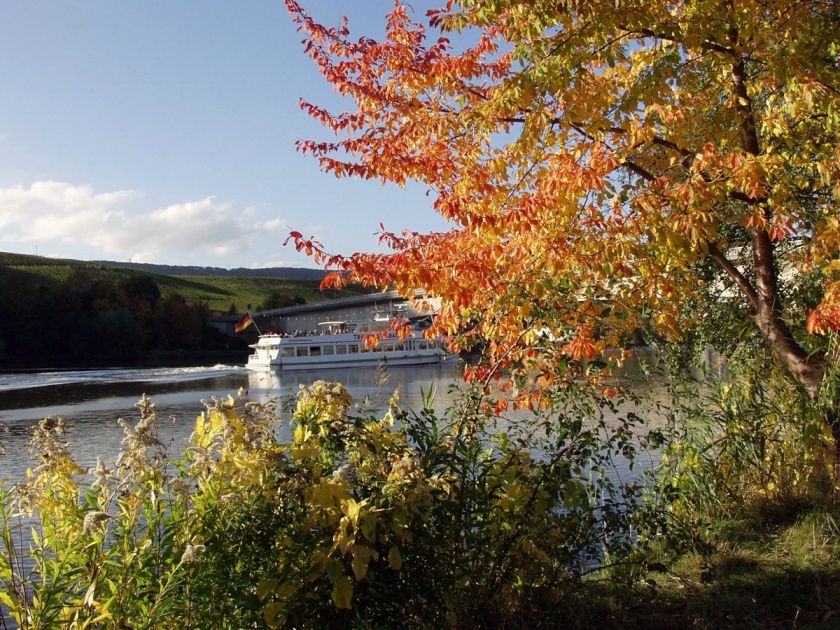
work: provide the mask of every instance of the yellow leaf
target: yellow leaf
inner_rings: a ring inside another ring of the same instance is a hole
[[[331,595],[333,602],[337,608],[350,609],[351,605],[353,590],[353,585],[351,579],[346,575],[342,575],[335,582]]]
[[[364,504],[364,501],[358,503],[352,498],[342,501],[342,511],[347,516],[354,527],[357,527],[361,508]]]
[[[277,627],[275,622],[276,622],[279,615],[282,610],[282,604],[278,602],[268,602],[263,609],[263,616],[264,620],[269,627]]]
[[[257,596],[261,599],[265,599],[269,595],[274,592],[278,585],[277,581],[272,579],[262,578],[258,584],[256,591]]]
[[[352,570],[357,581],[363,580],[367,572],[370,557],[368,553],[361,552],[357,552],[351,563]]]

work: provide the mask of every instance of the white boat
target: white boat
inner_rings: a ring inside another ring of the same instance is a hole
[[[304,370],[376,365],[399,366],[422,365],[441,361],[446,353],[439,340],[426,339],[419,330],[415,329],[414,334],[402,340],[390,329],[390,318],[360,321],[331,321],[318,323],[319,329],[313,333],[305,332],[260,335],[256,344],[250,346],[255,352],[248,358],[247,367],[254,370],[277,369]],[[379,344],[374,348],[369,347],[364,339],[377,335]]]

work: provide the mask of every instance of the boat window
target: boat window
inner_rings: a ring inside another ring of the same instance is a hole
[[[389,352],[394,350],[394,346],[393,343],[380,343],[380,349],[385,352]]]
[[[296,348],[296,356],[299,357],[304,357],[309,356],[309,348],[307,347],[300,347]]]
[[[396,344],[396,350],[399,351],[404,351],[405,349],[405,344],[402,342],[400,342]]]
[[[363,333],[369,332],[370,328],[369,329],[369,324],[365,323],[360,323],[358,326],[358,332]]]
[[[287,357],[295,356],[294,355],[294,348],[290,347],[286,347],[282,349],[282,356]]]
[[[350,354],[354,354],[359,353],[359,345],[357,344],[350,344],[348,347],[348,353]]]
[[[323,346],[322,350],[322,354],[325,355],[333,355],[334,351],[333,346]]]
[[[309,351],[310,349],[310,356],[320,356],[321,354],[321,346],[310,346]]]
[[[337,344],[336,347],[336,354],[339,355],[343,355],[347,353],[347,349],[346,345],[341,344]]]

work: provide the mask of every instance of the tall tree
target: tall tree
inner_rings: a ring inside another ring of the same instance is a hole
[[[332,256],[316,241],[294,232],[295,245],[342,272],[326,283],[360,282],[404,290],[421,286],[445,299],[434,331],[458,334],[460,344],[487,339],[489,363],[472,376],[486,376],[498,366],[544,370],[536,385],[552,380],[562,370],[650,321],[658,334],[673,338],[693,325],[695,314],[684,307],[707,291],[697,269],[710,262],[722,273],[724,294],[744,305],[758,333],[793,378],[816,400],[826,380],[828,341],[840,326],[840,141],[840,13],[836,2],[824,0],[452,0],[417,23],[406,6],[396,1],[383,41],[352,38],[346,20],[332,29],[316,23],[296,0],[285,1],[304,38],[306,51],[336,90],[354,101],[355,109],[337,114],[305,101],[300,106],[338,135],[336,141],[299,141],[299,150],[315,156],[327,172],[404,184],[411,179],[424,183],[433,195],[435,210],[454,224],[448,233],[382,233],[393,253]],[[806,278],[817,284],[819,299],[806,310],[786,299],[786,288]],[[840,443],[835,406],[834,429]]]

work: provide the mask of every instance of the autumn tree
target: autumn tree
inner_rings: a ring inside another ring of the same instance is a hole
[[[404,290],[422,286],[445,301],[432,333],[452,334],[462,347],[486,339],[488,362],[470,375],[485,378],[502,367],[543,373],[519,391],[520,400],[534,399],[541,387],[645,324],[664,337],[674,339],[698,321],[692,308],[715,281],[727,299],[741,305],[777,360],[814,401],[820,397],[837,352],[836,332],[840,326],[840,141],[840,15],[836,2],[815,0],[454,0],[420,18],[396,1],[383,41],[352,37],[346,20],[332,29],[316,22],[296,0],[285,1],[304,38],[305,49],[325,78],[355,106],[337,113],[305,101],[301,107],[337,135],[332,141],[300,140],[298,149],[317,158],[325,172],[402,184],[414,179],[428,186],[435,210],[452,223],[452,230],[439,233],[382,233],[392,253],[332,256],[316,241],[294,232],[295,244],[342,273],[329,277],[327,285],[354,281]],[[816,300],[807,305],[791,298],[790,288],[807,279],[816,287]],[[718,269],[720,281],[700,277],[699,267]],[[836,401],[829,417],[840,449]]]

